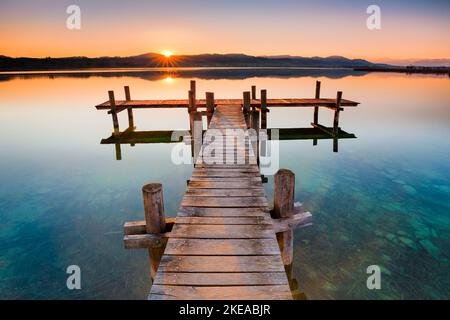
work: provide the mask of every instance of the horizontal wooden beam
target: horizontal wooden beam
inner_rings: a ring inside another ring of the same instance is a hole
[[[146,230],[146,221],[134,221],[130,222],[125,222],[124,227],[124,235],[142,235],[147,233]],[[165,219],[166,227],[166,232],[170,232],[172,229],[173,225],[175,222],[176,218],[167,218]]]
[[[116,110],[115,108],[116,113],[129,108],[137,109],[138,108],[188,108],[188,100],[132,100],[128,101],[124,100],[116,100],[115,102]],[[325,98],[319,99],[306,99],[289,98],[285,99],[267,99],[267,107],[331,107],[336,107],[336,99]],[[243,99],[215,99],[215,105],[243,105]],[[360,103],[342,98],[340,106],[343,107],[355,107]],[[107,101],[94,107],[99,110],[111,110],[111,105],[109,101]],[[206,100],[204,99],[196,100],[195,106],[203,108],[206,108]],[[249,104],[256,107],[261,105],[261,101],[252,99]]]
[[[164,233],[160,234],[147,234],[125,235],[124,238],[124,247],[127,249],[134,249],[157,248],[161,248],[165,247],[168,238],[170,233]]]
[[[300,213],[295,214],[291,217],[274,219],[272,219],[273,222],[273,226],[275,233],[279,233],[295,229],[296,228],[301,228],[312,225],[312,214],[309,212],[302,212]]]

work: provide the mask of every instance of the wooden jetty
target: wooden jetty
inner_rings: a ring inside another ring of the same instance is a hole
[[[246,299],[251,300],[272,299],[293,299],[292,291],[295,287],[292,280],[293,228],[311,225],[312,216],[294,203],[295,176],[290,170],[281,169],[275,174],[273,210],[269,208],[269,204],[264,191],[256,154],[259,150],[258,139],[250,129],[257,132],[269,105],[276,106],[275,100],[267,100],[265,89],[261,93],[261,100],[250,99],[250,92],[245,92],[242,100],[238,101],[233,99],[215,100],[212,93],[208,93],[205,102],[208,129],[204,132],[201,125],[201,112],[196,111],[203,103],[195,100],[195,84],[191,87],[188,102],[160,101],[133,102],[129,99],[118,103],[110,93],[110,102],[99,105],[97,109],[109,109],[113,115],[114,128],[119,129],[114,117],[117,112],[145,106],[150,108],[187,106],[191,116],[191,138],[198,143],[194,155],[195,165],[179,210],[175,219],[165,219],[162,184],[154,183],[143,187],[145,221],[127,222],[124,227],[124,243],[126,248],[147,248],[150,255],[152,284],[149,299]],[[343,106],[355,106],[356,102],[341,99],[339,92],[336,99],[282,99],[289,106],[300,106],[327,107],[339,112]],[[252,87],[253,99],[256,91]],[[338,127],[334,133],[339,134]]]

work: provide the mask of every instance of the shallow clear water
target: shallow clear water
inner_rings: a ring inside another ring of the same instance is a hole
[[[0,298],[56,299],[145,299],[150,286],[148,259],[146,250],[124,250],[122,242],[122,226],[125,221],[142,220],[141,186],[149,182],[161,182],[164,187],[166,211],[170,217],[175,215],[192,169],[189,165],[178,166],[169,161],[173,144],[122,145],[122,161],[116,161],[114,145],[100,145],[100,140],[111,135],[111,118],[104,112],[96,111],[93,106],[107,99],[107,90],[115,89],[117,98],[122,97],[123,85],[130,85],[133,99],[185,98],[191,77],[197,80],[198,96],[203,96],[205,91],[214,91],[217,98],[239,97],[252,85],[267,89],[269,97],[313,97],[316,78],[322,81],[322,97],[334,97],[337,90],[342,90],[345,98],[362,102],[358,108],[347,108],[341,115],[340,125],[344,130],[355,134],[357,139],[339,140],[339,153],[332,153],[332,140],[321,140],[314,147],[311,140],[280,142],[280,166],[291,169],[296,175],[296,197],[314,217],[313,226],[295,231],[294,275],[307,299],[450,299],[449,255],[450,249],[450,81],[448,77],[393,74],[355,74],[348,71],[284,72],[204,71],[199,72],[113,73],[106,75],[0,76],[0,242]],[[135,110],[135,121],[139,130],[189,129],[186,110]],[[308,127],[312,119],[312,109],[274,109],[269,115],[268,126],[273,128],[292,127]],[[82,290],[69,291],[66,287],[66,266],[78,264],[82,271]],[[368,290],[366,268],[375,264],[382,267],[382,290]],[[333,113],[325,109],[320,111],[320,123],[331,124]],[[272,193],[273,180],[271,176],[265,186],[270,199]],[[120,114],[121,125],[125,128],[126,114]]]

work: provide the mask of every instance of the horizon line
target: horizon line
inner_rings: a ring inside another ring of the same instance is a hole
[[[286,53],[263,55],[265,54],[254,55],[241,52],[226,52],[222,53],[214,52],[211,53],[205,52],[194,54],[191,53],[185,54],[172,53],[174,54],[170,57],[188,56],[211,55],[242,55],[251,57],[268,58],[326,58],[339,57],[354,60],[364,60],[378,62],[386,61],[386,63],[395,61],[400,62],[431,61],[450,60],[450,58],[441,57],[439,58],[400,58],[378,57],[367,58],[365,57],[359,57],[355,58],[337,54],[324,56],[317,55],[309,56],[305,56]],[[75,55],[53,56],[49,55],[45,56],[27,56],[23,55],[17,56],[12,56],[0,53],[0,57],[6,57],[16,59],[22,58],[41,59],[52,58],[56,59],[67,58],[75,58],[80,57],[92,59],[99,58],[124,58],[133,57],[150,54],[164,56],[164,53],[160,52],[151,51],[147,52],[130,55],[99,55],[95,56],[83,55]]]

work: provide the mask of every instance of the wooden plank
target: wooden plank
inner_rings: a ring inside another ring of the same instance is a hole
[[[187,187],[188,189],[185,194],[185,196],[209,197],[248,197],[252,196],[261,197],[265,197],[265,193],[262,188],[258,189],[196,189]]]
[[[235,173],[239,173],[250,174],[248,173],[256,174],[260,174],[259,170],[256,169],[251,167],[247,168],[234,168],[230,167],[232,168],[219,169],[213,168],[195,168],[193,172],[193,175],[197,175],[199,176],[203,174],[220,174],[224,173],[226,174]]]
[[[124,241],[124,245],[126,249],[137,249],[155,247],[163,247],[165,243],[169,237],[169,233],[164,233],[160,234],[147,234],[129,235],[125,235],[123,241]]]
[[[224,181],[190,181],[189,186],[190,188],[211,189],[249,189],[247,188],[253,189],[257,189],[261,188],[261,181],[259,185],[255,183],[250,181],[234,181],[230,182]]]
[[[207,197],[189,196],[183,198],[181,205],[183,206],[204,207],[240,207],[244,208],[253,207],[267,207],[268,203],[266,197],[211,197]]]
[[[188,216],[197,217],[259,217],[270,216],[268,210],[265,208],[217,208],[195,207],[182,207],[179,211],[177,217],[190,217]]]
[[[275,255],[267,256],[178,256],[166,255],[163,256],[159,266],[158,271],[163,272],[284,272],[285,270],[283,265],[279,256]]]
[[[199,224],[210,225],[214,224],[223,225],[262,225],[267,224],[272,225],[272,219],[268,217],[264,216],[265,217],[177,217],[177,224]],[[280,229],[283,225],[279,224]]]
[[[285,285],[257,286],[227,286],[205,287],[183,286],[153,285],[151,289],[150,300],[234,300],[291,300],[292,296],[289,289],[289,286]]]
[[[266,285],[283,285],[288,284],[286,273],[284,272],[266,272],[226,273],[220,272],[222,273],[193,273],[185,272],[170,273],[158,272],[154,282],[157,285],[178,285],[201,286],[246,286],[259,285],[257,286]]]
[[[239,177],[200,177],[192,176],[189,181],[204,181],[225,182],[244,182],[259,183],[262,181],[260,175],[258,176],[254,177],[243,177],[245,176]]]
[[[252,177],[256,177],[260,179],[260,173],[258,172],[244,172],[234,171],[222,170],[224,171],[204,172],[198,172],[194,171],[192,175],[192,177],[200,177],[221,178],[238,178],[242,177],[245,178]]]
[[[165,255],[190,255],[207,256],[211,255],[222,256],[257,255],[280,255],[280,250],[277,242],[275,238],[269,239],[185,239],[169,238],[165,250]]]
[[[124,227],[124,235],[128,235],[145,234],[147,233],[146,222],[145,220],[141,221],[137,221],[125,222]],[[165,219],[166,229],[165,227],[166,232],[169,232],[172,228],[176,220],[176,218],[167,218]]]
[[[183,238],[187,239],[191,238],[200,239],[275,239],[275,234],[271,225],[195,225],[175,224],[170,234],[170,238]]]

